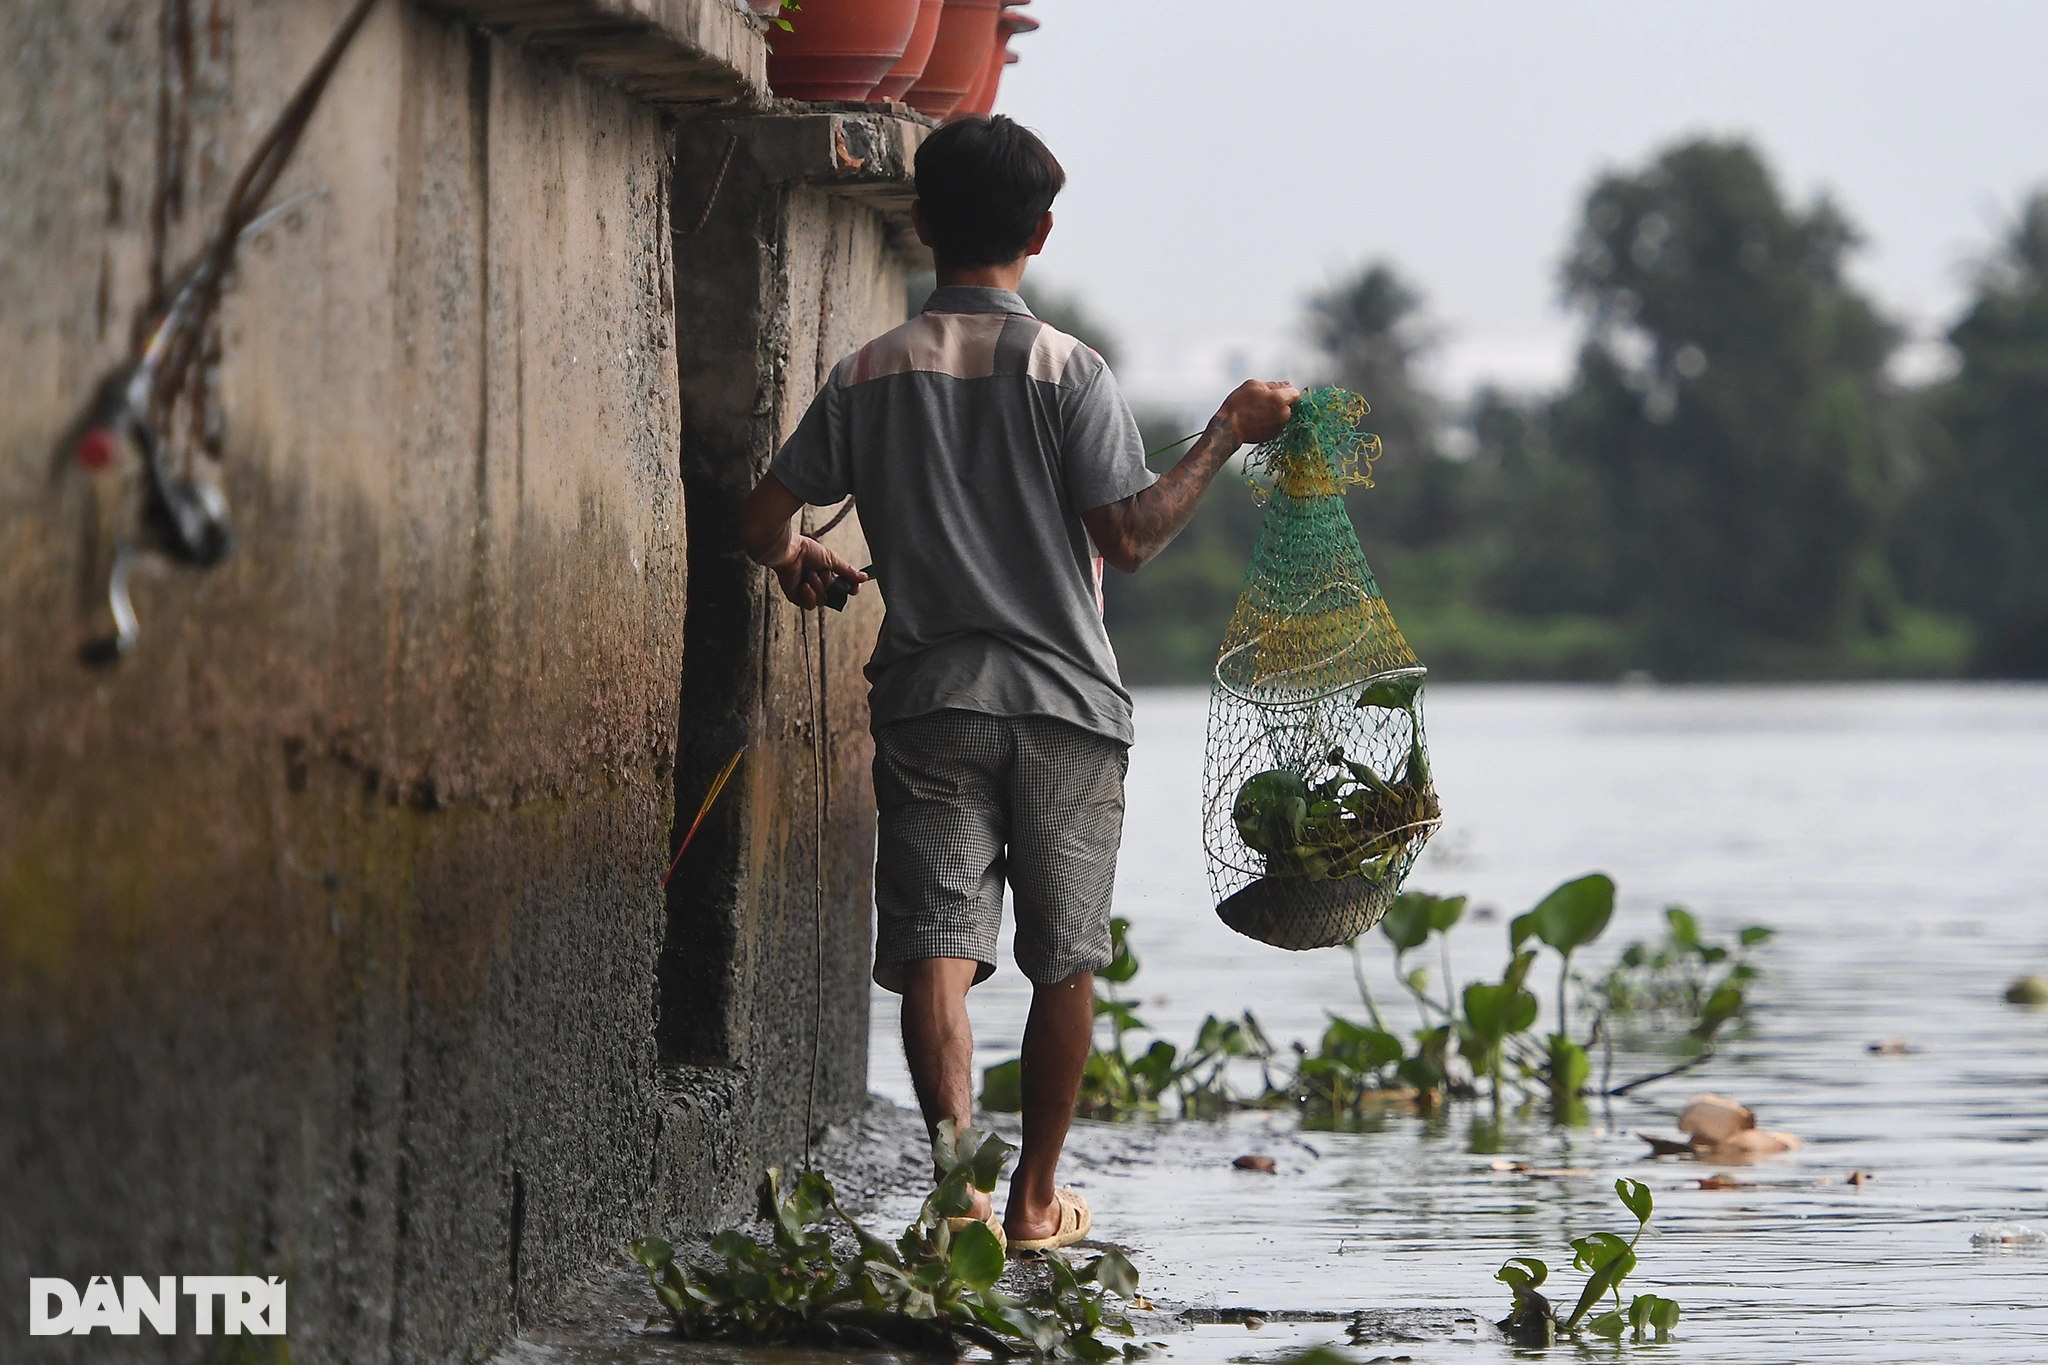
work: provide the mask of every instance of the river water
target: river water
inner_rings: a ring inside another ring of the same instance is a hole
[[[1633,1092],[1581,1129],[1553,1129],[1537,1114],[1514,1118],[1489,1142],[1476,1105],[1455,1105],[1434,1121],[1397,1114],[1369,1133],[1303,1132],[1291,1114],[1249,1113],[1214,1122],[1076,1127],[1070,1175],[1094,1205],[1097,1236],[1132,1247],[1147,1292],[1164,1301],[1275,1312],[1263,1328],[1206,1327],[1168,1342],[1176,1361],[1271,1360],[1302,1344],[1343,1340],[1340,1324],[1288,1321],[1290,1312],[1469,1307],[1483,1322],[1508,1306],[1491,1273],[1508,1255],[1542,1256],[1569,1301],[1569,1237],[1628,1223],[1611,1191],[1619,1174],[1648,1182],[1658,1209],[1629,1288],[1678,1298],[1686,1313],[1662,1359],[2041,1362],[2048,1359],[2048,1248],[1972,1243],[1996,1225],[2048,1227],[2048,1015],[2002,1002],[2012,977],[2048,969],[2048,687],[1890,686],[1675,689],[1437,685],[1427,695],[1427,721],[1446,824],[1409,883],[1494,909],[1452,935],[1458,981],[1499,974],[1508,920],[1561,880],[1598,868],[1620,884],[1616,918],[1584,966],[1661,931],[1664,904],[1688,904],[1712,936],[1757,922],[1775,927],[1751,1017],[1700,1071]],[[1287,953],[1233,935],[1213,916],[1198,833],[1205,694],[1166,690],[1140,693],[1118,901],[1144,968],[1131,987],[1150,1026],[1185,1045],[1204,1014],[1255,1010],[1277,1042],[1317,1039],[1327,1010],[1362,1015],[1345,952]],[[1669,1133],[1686,1096],[1703,1089],[1733,1096],[1808,1144],[1798,1153],[1728,1173],[1742,1188],[1700,1190],[1701,1163],[1648,1157],[1638,1129]],[[1009,961],[973,997],[980,1065],[1015,1055],[1029,990]],[[1516,1355],[1485,1326],[1356,1348],[1354,1358],[1479,1361]],[[877,992],[870,1067],[877,1092],[911,1104],[890,996]],[[1385,940],[1375,933],[1369,962],[1391,1025],[1401,1004]],[[1665,1058],[1653,1047],[1617,1058],[1616,1079],[1655,1069]],[[1495,1168],[1505,1161],[1592,1172],[1539,1179]],[[1239,1153],[1272,1155],[1276,1176],[1232,1169]],[[1551,1012],[1551,962],[1533,983]],[[1911,1050],[1882,1056],[1868,1046],[1897,1038]]]

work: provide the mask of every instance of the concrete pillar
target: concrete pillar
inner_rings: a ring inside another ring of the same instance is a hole
[[[763,1164],[800,1151],[806,1132],[850,1115],[864,1099],[874,816],[863,668],[880,621],[879,596],[863,593],[842,613],[799,613],[738,547],[736,510],[839,357],[903,319],[905,273],[917,256],[907,225],[909,166],[927,125],[883,112],[800,108],[756,117],[692,120],[676,130],[676,286],[691,584],[677,744],[677,837],[694,816],[701,794],[742,743],[747,758],[671,881],[660,973],[658,1036],[676,1100],[664,1122],[693,1134],[729,1105],[750,1140],[734,1153],[683,1143],[663,1183],[665,1207],[682,1223],[743,1197]],[[857,565],[868,562],[856,510],[826,541]],[[831,509],[810,510],[807,525],[822,526]]]

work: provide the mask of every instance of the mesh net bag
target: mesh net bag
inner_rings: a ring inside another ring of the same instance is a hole
[[[1304,394],[1282,435],[1252,452],[1246,467],[1266,506],[1259,538],[1215,666],[1204,770],[1204,841],[1219,917],[1240,933],[1283,948],[1301,950],[1345,943],[1378,923],[1441,818],[1425,748],[1421,696],[1425,672],[1400,632],[1376,584],[1343,503],[1347,486],[1371,486],[1370,465],[1380,452],[1379,439],[1357,429],[1369,406],[1355,394],[1327,387]]]

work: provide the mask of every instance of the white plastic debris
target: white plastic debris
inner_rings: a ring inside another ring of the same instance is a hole
[[[2048,1233],[2023,1223],[2004,1222],[1983,1227],[1972,1233],[1970,1240],[1974,1247],[2048,1247]]]

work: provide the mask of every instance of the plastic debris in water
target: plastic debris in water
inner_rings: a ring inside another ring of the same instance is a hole
[[[2022,1223],[2006,1222],[1986,1226],[1972,1233],[1970,1240],[1972,1245],[1984,1248],[2017,1247],[2035,1248],[2048,1246],[2048,1233]]]

